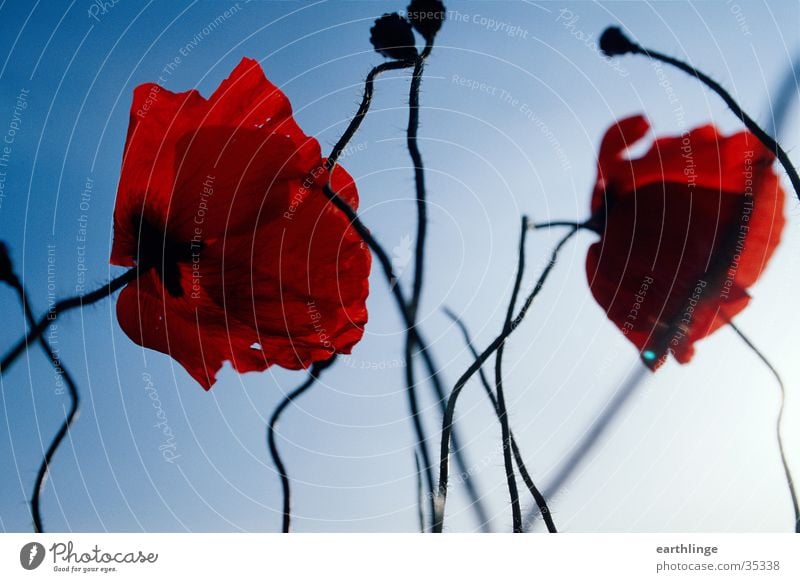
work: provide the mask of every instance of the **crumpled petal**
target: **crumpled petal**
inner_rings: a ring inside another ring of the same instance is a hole
[[[227,360],[238,372],[259,371],[275,364],[295,370],[349,351],[362,337],[367,318],[366,302],[371,261],[369,250],[341,212],[331,205],[321,190],[330,178],[332,187],[356,209],[359,197],[352,178],[340,166],[329,172],[317,141],[305,135],[296,123],[287,97],[266,78],[257,62],[245,58],[207,101],[195,91],[176,94],[152,84],[136,88],[116,204],[112,263],[123,266],[140,265],[148,269],[122,291],[116,308],[121,329],[138,344],[173,356],[206,390],[213,385],[217,372]]]
[[[585,265],[592,294],[610,319],[639,350],[645,363],[655,370],[671,352],[681,364],[691,360],[695,342],[707,337],[744,309],[750,298],[746,290],[758,280],[779,242],[785,220],[783,214],[785,194],[772,167],[774,157],[749,131],[723,137],[712,125],[700,127],[681,136],[660,138],[641,158],[629,159],[622,154],[646,134],[649,126],[642,116],[623,119],[609,129],[600,147],[598,177],[591,206],[602,234],[600,240],[590,247]]]

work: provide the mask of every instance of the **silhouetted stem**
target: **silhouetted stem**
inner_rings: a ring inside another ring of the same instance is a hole
[[[290,529],[291,517],[291,498],[290,481],[284,464],[279,453],[275,439],[275,428],[282,414],[286,408],[312,387],[319,378],[323,370],[329,366],[333,360],[329,360],[312,366],[306,381],[286,395],[280,402],[274,411],[269,421],[267,431],[267,438],[270,454],[280,477],[283,498],[282,511],[282,533],[288,533]]]
[[[794,486],[794,482],[787,462],[782,435],[782,427],[784,411],[785,397],[785,387],[781,377],[774,367],[766,357],[731,320],[727,320],[730,326],[740,338],[766,366],[775,378],[778,384],[780,393],[780,402],[776,425],[776,432],[781,460],[793,507],[794,517],[794,527],[795,533],[800,533],[800,507],[798,503],[798,498]]]
[[[442,435],[440,451],[440,472],[436,505],[435,503],[436,515],[434,529],[434,533],[442,533],[447,492],[449,469],[449,457],[455,407],[459,396],[466,383],[483,364],[513,332],[524,319],[532,303],[541,290],[555,263],[560,251],[579,229],[574,227],[556,246],[552,253],[551,258],[532,291],[528,296],[518,314],[511,322],[511,326],[494,339],[491,343],[459,379],[454,386],[449,398],[443,421]]]
[[[433,471],[431,459],[427,444],[427,438],[423,424],[416,392],[417,385],[414,372],[413,351],[413,341],[411,328],[408,328],[405,346],[405,355],[406,365],[404,370],[409,411],[416,436],[418,449],[427,487],[427,496],[429,500],[431,513],[433,509],[433,494],[434,490]]]
[[[393,272],[391,260],[386,252],[366,227],[351,206],[344,200],[328,184],[322,189],[325,195],[347,218],[355,230],[373,252],[382,268],[407,329],[414,331],[413,320],[409,311],[408,304]],[[429,491],[428,497],[433,511],[434,495],[434,487],[432,469],[425,446],[425,436],[417,403],[413,379],[408,370],[413,364],[409,359],[406,363],[406,382],[410,413],[424,467]],[[408,348],[405,353],[408,357]]]
[[[394,274],[389,256],[361,222],[356,212],[332,190],[329,183],[323,192],[344,214],[378,258],[409,333],[406,345],[407,367],[413,366],[413,344],[418,347],[443,413],[445,408],[445,392],[438,378],[438,372],[428,348],[415,324],[416,314],[412,315]],[[356,114],[328,157],[327,168],[332,169],[340,155],[354,135],[367,113],[372,99],[375,79],[384,71],[415,67],[414,79],[421,78],[422,64],[433,48],[429,42],[416,62],[391,61],[373,68],[367,76],[362,101]],[[433,515],[434,484],[430,458],[424,445],[426,441],[417,404],[413,371],[406,370],[406,378],[409,407],[416,433],[418,443],[422,443],[420,453],[423,459],[427,459],[425,473],[429,488],[428,496],[431,501],[431,511]],[[468,470],[468,465],[458,444],[457,434],[453,433],[456,461],[465,476],[465,485],[471,500],[471,506],[476,513],[482,528],[487,528],[488,519],[487,513]],[[419,181],[423,186],[422,196],[418,193],[418,212],[422,212],[422,231],[418,228],[416,254],[424,253],[425,230],[427,223],[424,190],[424,182]],[[419,80],[414,91],[412,79],[412,94],[417,92],[416,107],[411,107],[409,119],[409,132],[414,126],[413,141],[416,148],[416,128],[418,124],[418,98]],[[424,259],[418,258],[414,266],[421,273]],[[418,287],[416,303],[421,291],[421,278],[415,277]],[[414,165],[422,171],[422,162],[417,149],[419,163]]]
[[[522,533],[522,518],[511,450],[509,422],[503,387],[502,364],[505,342],[498,346],[495,362],[495,379],[498,414],[501,427],[502,447],[506,476],[512,511],[512,532],[517,533]],[[523,215],[522,220],[519,246],[517,271],[507,312],[502,328],[504,332],[509,331],[525,268],[525,245],[528,228],[528,219]]]
[[[631,52],[644,55],[656,60],[669,64],[696,78],[707,86],[719,96],[728,107],[759,140],[767,148],[774,153],[788,175],[797,196],[800,200],[800,178],[787,153],[777,141],[765,131],[742,109],[730,93],[717,82],[710,77],[689,64],[672,57],[651,49],[646,49],[635,43],[631,42]]]
[[[418,513],[419,529],[420,533],[425,533],[425,517],[423,509],[424,503],[425,487],[422,478],[423,473],[420,461],[418,449],[414,449],[414,457],[416,474],[417,490],[417,501]]]
[[[513,455],[521,476],[528,489],[533,497],[550,533],[557,533],[557,529],[553,521],[552,516],[545,498],[535,484],[525,464],[524,459],[518,446],[513,431],[509,433]],[[460,329],[466,345],[472,357],[477,359],[479,355],[475,347],[468,329],[461,319],[451,310],[444,308],[444,312],[456,325]],[[500,412],[497,400],[482,366],[478,371],[479,377],[492,406],[499,418]]]
[[[618,416],[643,380],[651,373],[649,369],[642,365],[637,365],[637,370],[616,393],[610,403],[593,422],[589,428],[582,436],[580,442],[571,449],[567,458],[561,465],[556,475],[544,488],[543,495],[552,502],[558,494],[560,489],[570,478],[599,442],[608,428]],[[535,518],[536,508],[531,508],[523,521],[523,528],[527,531]]]
[[[64,313],[75,308],[92,304],[107,297],[134,280],[139,276],[140,271],[137,267],[133,267],[107,284],[94,291],[59,301],[55,304],[50,312],[33,325],[26,336],[17,342],[14,346],[4,357],[0,366],[0,376],[4,373],[28,347],[31,343],[38,340],[49,326]]]
[[[414,166],[414,171],[417,194],[417,234],[415,246],[415,264],[411,296],[408,304],[409,324],[406,331],[405,351],[406,361],[405,372],[410,410],[419,441],[420,457],[428,483],[428,492],[431,503],[431,520],[433,515],[433,506],[434,488],[432,464],[416,398],[416,383],[414,365],[414,351],[417,314],[423,279],[424,244],[427,227],[427,210],[425,198],[424,177],[421,155],[417,146],[416,139],[419,121],[419,92],[424,64],[423,58],[418,58],[415,64],[410,89],[409,116],[407,132],[407,144]]]
[[[407,145],[414,167],[414,171],[417,205],[417,234],[415,248],[415,267],[411,298],[409,307],[412,319],[416,319],[423,283],[424,269],[425,244],[427,232],[427,198],[425,184],[423,163],[417,140],[419,121],[419,93],[425,61],[421,58],[416,62],[410,87],[409,108],[409,118],[407,132]]]
[[[49,469],[55,454],[79,415],[79,407],[80,399],[76,384],[56,353],[44,335],[40,335],[37,340],[43,350],[48,357],[55,370],[63,379],[68,389],[70,398],[70,407],[65,419],[44,454],[43,459],[38,471],[31,502],[31,510],[35,533],[43,533],[44,529],[41,514],[41,496],[49,473]],[[15,277],[8,283],[14,288],[18,295],[23,308],[24,314],[29,326],[33,328],[37,323],[31,307],[27,292],[19,279]]]
[[[364,90],[361,103],[357,112],[346,128],[346,130],[334,146],[327,160],[327,164],[328,168],[332,168],[337,162],[342,152],[359,128],[369,109],[374,91],[374,81],[381,74],[388,71],[402,69],[411,67],[414,64],[403,61],[389,61],[375,67],[368,73],[365,81]]]
[[[423,160],[418,145],[418,133],[420,113],[420,100],[419,96],[425,61],[433,46],[429,42],[415,63],[409,94],[409,116],[407,132],[407,146],[414,168],[417,214],[417,234],[415,244],[415,264],[409,310],[414,324],[413,333],[407,333],[407,361],[411,362],[414,344],[418,347],[443,414],[446,406],[446,393],[439,379],[439,370],[433,363],[430,350],[424,343],[417,327],[417,319],[424,278],[424,268],[428,223],[427,196]],[[470,506],[476,514],[481,531],[488,532],[488,515],[483,502],[476,488],[456,434],[454,433],[453,440],[456,462],[464,478],[465,489],[470,501]]]
[[[484,533],[491,533],[488,513],[483,500],[477,489],[470,467],[463,452],[458,431],[454,429],[451,439],[454,459],[462,478],[465,491],[470,500],[470,508],[476,515],[480,531]],[[434,361],[432,353],[418,326],[414,334],[415,340],[427,372],[428,378],[434,389],[442,414],[446,411],[447,395],[440,379],[439,368]]]
[[[535,230],[552,228],[556,227],[585,228],[587,227],[587,223],[583,222],[569,221],[549,221],[551,222],[537,223],[529,223],[529,228]]]
[[[324,194],[347,218],[355,230],[373,252],[381,266],[406,327],[414,331],[414,340],[417,344],[433,384],[440,396],[440,402],[444,402],[444,390],[438,382],[438,377],[435,372],[436,369],[426,343],[418,330],[411,325],[411,320],[406,299],[394,273],[391,260],[386,252],[363,223],[357,214],[328,184],[323,189]],[[484,508],[469,476],[468,465],[459,449],[454,452],[457,463],[464,474],[470,496],[475,498],[471,505],[481,520],[486,514]],[[428,496],[430,500],[432,512],[435,495],[433,493],[433,479],[432,474],[429,482],[432,488]],[[452,436],[453,445],[457,444],[455,430]],[[419,415],[412,414],[412,418],[418,419]],[[408,360],[407,367],[412,364]],[[416,434],[419,442],[420,435]]]

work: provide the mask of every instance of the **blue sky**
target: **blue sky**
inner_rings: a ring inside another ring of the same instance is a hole
[[[723,83],[760,122],[769,122],[772,98],[798,54],[799,5],[795,2],[673,2],[453,2],[423,79],[420,144],[428,172],[431,213],[427,279],[420,318],[450,386],[471,361],[457,332],[441,310],[446,305],[461,314],[482,347],[499,332],[515,268],[519,215],[543,219],[585,219],[594,178],[596,146],[613,119],[644,111],[657,133],[672,134],[711,121],[729,133],[740,126],[716,96],[682,74],[631,56],[611,63],[598,56],[594,41],[607,24],[622,23],[641,44],[685,58]],[[370,49],[369,28],[380,13],[405,8],[405,2],[120,2],[102,11],[91,1],[66,3],[4,2],[0,8],[6,34],[0,35],[0,134],[15,128],[0,204],[0,236],[9,246],[38,313],[47,309],[49,295],[70,296],[83,276],[89,289],[120,272],[108,265],[113,207],[132,89],[161,77],[169,90],[210,93],[244,55],[259,60],[269,78],[287,92],[301,127],[330,149],[357,108],[365,74],[382,59]],[[45,525],[52,531],[278,531],[281,488],[265,446],[265,422],[281,395],[301,382],[304,374],[277,369],[241,376],[226,367],[213,391],[206,393],[169,357],[137,347],[118,329],[112,300],[62,318],[52,336],[85,398],[81,418],[57,457],[43,502]],[[788,531],[791,515],[773,432],[778,390],[769,374],[728,329],[699,344],[696,357],[688,367],[670,363],[636,389],[593,452],[550,500],[557,521],[566,531]],[[367,333],[355,351],[284,417],[279,444],[293,480],[297,531],[415,531],[416,521],[413,439],[403,388],[402,326],[378,269],[372,274]],[[533,475],[545,488],[577,442],[639,364],[635,350],[611,324],[589,294],[583,263],[592,235],[582,233],[567,249],[543,293],[505,351],[510,419]],[[415,232],[413,180],[405,144],[409,74],[396,72],[378,80],[373,109],[341,162],[358,181],[364,220],[386,247],[398,249]],[[24,532],[31,528],[27,505],[42,449],[58,426],[66,400],[42,352],[33,349],[2,377],[0,528]],[[799,370],[794,348],[800,315],[793,302],[800,279],[800,214],[795,198],[788,196],[785,239],[739,321],[788,382],[787,437],[790,460],[800,473]],[[467,386],[457,417],[496,531],[510,526],[496,421],[477,383]],[[0,346],[8,346],[24,332],[22,316],[11,291],[2,288]],[[533,281],[548,257],[557,233],[531,233],[526,285]],[[455,485],[448,506],[448,528],[460,532],[476,528],[461,486]],[[174,436],[174,459],[166,461],[153,393]],[[795,109],[786,121],[784,144],[797,164],[798,117]],[[435,451],[439,421],[433,401],[424,389],[425,422]]]

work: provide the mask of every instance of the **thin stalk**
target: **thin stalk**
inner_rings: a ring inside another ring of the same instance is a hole
[[[425,61],[420,57],[416,62],[410,87],[409,108],[409,116],[407,132],[407,145],[414,167],[417,209],[417,235],[415,245],[415,265],[412,291],[409,308],[413,319],[416,319],[423,284],[424,270],[425,244],[427,233],[427,199],[423,161],[418,145],[419,110],[420,106],[419,95]]]
[[[453,455],[464,486],[465,491],[470,500],[470,508],[474,511],[481,533],[491,533],[489,515],[484,502],[478,490],[469,465],[463,452],[458,431],[454,430],[452,436],[452,445]],[[439,368],[434,361],[432,353],[419,328],[416,328],[414,336],[430,382],[434,389],[442,414],[446,412],[447,396],[440,378]]]
[[[423,511],[425,490],[424,484],[422,478],[422,468],[418,450],[414,448],[414,457],[416,474],[417,490],[417,505],[418,511],[419,533],[425,533],[425,516]]]
[[[616,393],[610,403],[601,412],[581,438],[580,442],[572,448],[553,479],[545,485],[543,493],[544,497],[552,501],[558,496],[562,487],[573,475],[596,446],[602,441],[602,437],[611,425],[616,420],[635,393],[637,388],[651,372],[643,365],[637,365],[636,371]],[[529,530],[536,516],[536,508],[531,508],[526,515],[524,521],[524,530]]]
[[[511,449],[509,422],[503,387],[502,362],[505,345],[504,341],[498,348],[495,359],[495,381],[499,419],[501,427],[502,447],[506,476],[512,511],[512,532],[517,533],[522,533],[522,517]],[[528,228],[528,222],[527,217],[523,215],[522,220],[519,246],[517,271],[507,312],[502,328],[504,332],[510,328],[525,269],[525,245]]]
[[[439,381],[435,366],[430,351],[420,332],[412,326],[407,301],[394,273],[391,260],[386,252],[363,223],[358,215],[349,204],[330,188],[330,184],[323,187],[324,194],[346,217],[355,230],[373,252],[382,268],[386,279],[390,284],[390,289],[407,329],[413,329],[414,338],[437,394],[440,402],[445,403],[444,390]],[[469,476],[468,465],[457,445],[457,435],[454,430],[452,440],[455,450],[454,455],[461,471],[468,476],[466,480],[468,492],[472,499],[471,505],[478,515],[482,523],[486,523],[486,511]],[[428,491],[431,502],[431,511],[435,509],[433,505],[435,496],[432,491]],[[407,366],[411,365],[411,361],[407,361]],[[432,475],[429,482],[433,483]]]
[[[532,303],[541,290],[555,264],[560,251],[579,229],[574,227],[568,234],[563,237],[553,250],[550,260],[541,275],[534,288],[528,296],[517,315],[512,321],[508,329],[504,329],[476,359],[455,384],[448,400],[447,408],[443,420],[442,436],[440,451],[440,472],[436,505],[436,516],[434,528],[434,533],[441,533],[444,525],[444,515],[447,493],[449,469],[449,456],[455,408],[459,395],[468,381],[474,374],[511,334],[524,319]]]
[[[754,120],[745,112],[729,92],[713,79],[689,64],[670,56],[651,49],[644,48],[625,37],[628,43],[627,51],[636,54],[640,54],[673,66],[686,73],[698,79],[718,95],[728,107],[757,138],[766,147],[774,153],[788,175],[798,199],[800,199],[800,177],[797,172],[783,147]]]
[[[291,487],[287,471],[279,452],[275,438],[277,424],[286,408],[312,387],[319,378],[323,370],[332,363],[332,359],[319,365],[312,366],[307,379],[299,386],[286,395],[280,402],[273,412],[268,424],[267,433],[267,438],[270,454],[280,477],[283,498],[282,511],[282,533],[289,533],[291,520]]]
[[[794,515],[794,529],[795,533],[800,533],[800,507],[797,494],[795,490],[794,483],[788,464],[782,436],[782,426],[784,413],[785,397],[785,386],[780,375],[772,364],[766,357],[732,321],[727,320],[730,326],[740,338],[764,364],[772,374],[778,383],[780,396],[779,412],[777,417],[776,426],[776,432],[781,460],[792,503]]]
[[[431,515],[433,515],[434,491],[433,469],[430,455],[427,445],[427,438],[423,424],[417,396],[417,385],[414,372],[413,349],[414,344],[412,328],[408,328],[405,346],[405,357],[406,363],[404,371],[405,375],[407,399],[412,423],[417,441],[416,445],[418,450],[427,488],[427,496],[430,506]]]
[[[39,339],[49,326],[57,320],[62,314],[75,308],[82,307],[95,303],[107,297],[134,280],[139,276],[141,270],[137,267],[133,267],[105,285],[91,292],[59,301],[55,304],[50,312],[33,325],[26,336],[17,342],[5,356],[0,364],[0,376],[6,371],[27,348],[30,344]]]
[[[329,183],[324,189],[325,195],[348,219],[362,238],[378,258],[409,333],[410,340],[406,344],[407,367],[412,367],[413,345],[418,348],[444,415],[446,396],[429,348],[414,324],[416,317],[416,305],[412,317],[408,305],[392,269],[391,260],[388,255],[360,220],[356,212],[334,192]],[[432,44],[428,43],[416,62],[392,61],[373,68],[367,76],[362,101],[356,114],[328,157],[326,164],[329,169],[333,168],[341,154],[356,132],[368,112],[372,100],[375,78],[385,71],[415,67],[415,77],[421,80],[422,64],[432,51]],[[457,434],[453,433],[453,442],[455,449],[454,456],[459,467],[466,476],[465,485],[473,508],[483,528],[488,521],[488,515],[468,470],[468,465],[458,444]],[[416,429],[422,427],[416,399],[413,371],[405,373],[410,409],[418,442],[424,443],[427,439]],[[426,210],[419,200],[425,201],[424,184],[422,195],[418,192],[418,214],[422,212],[422,230],[418,229],[416,252],[424,254],[425,227],[427,223]],[[416,106],[411,107],[409,118],[409,130],[414,126],[412,147],[416,147],[416,127],[418,123],[418,88],[414,92],[412,80],[412,93],[417,93]],[[426,474],[431,502],[431,513],[433,514],[434,487],[433,482],[432,464],[427,463]],[[415,304],[418,304],[421,290],[421,278],[415,277],[415,290],[418,286]],[[417,258],[414,268],[422,273],[423,259]],[[429,458],[426,449],[420,448],[421,456]],[[422,170],[421,156],[415,166]]]
[[[557,529],[553,521],[552,516],[544,496],[535,484],[527,468],[513,432],[510,431],[511,448],[521,477],[532,495],[550,533],[557,533]],[[460,330],[469,351],[473,358],[478,358],[479,354],[473,343],[469,330],[460,318],[451,310],[444,308],[444,312],[455,324]],[[477,370],[484,390],[499,419],[500,412],[497,400],[483,367]]]
[[[557,227],[584,228],[588,227],[586,222],[569,221],[549,221],[551,222],[537,223],[529,223],[528,228],[532,230],[547,229]]]
[[[365,80],[364,89],[361,103],[358,110],[353,118],[348,125],[345,131],[335,145],[327,159],[326,165],[330,169],[336,164],[342,152],[359,128],[369,109],[374,91],[374,82],[377,77],[383,73],[389,71],[402,69],[411,67],[414,64],[403,61],[389,61],[375,67],[369,72]]]
[[[56,452],[66,437],[70,429],[77,419],[79,414],[80,398],[76,383],[44,335],[40,335],[37,339],[40,346],[47,356],[56,371],[63,379],[68,389],[70,400],[70,406],[65,419],[45,452],[42,462],[38,470],[31,501],[31,510],[35,533],[44,533],[41,509],[41,496],[49,474],[49,469]],[[33,328],[37,323],[31,307],[27,292],[19,279],[14,277],[10,284],[18,294],[28,326]]]
[[[406,331],[405,351],[406,363],[405,373],[411,415],[418,438],[418,446],[420,450],[420,456],[427,482],[429,498],[431,505],[431,519],[433,519],[434,484],[433,477],[433,469],[416,397],[416,383],[414,367],[414,352],[418,307],[422,289],[424,262],[424,249],[427,227],[427,207],[425,198],[424,171],[420,152],[417,145],[417,136],[419,121],[419,92],[425,60],[418,58],[415,63],[410,87],[409,114],[407,133],[407,146],[413,162],[417,197],[417,234],[415,244],[415,263],[411,296],[408,303],[408,312],[410,319],[410,324]]]

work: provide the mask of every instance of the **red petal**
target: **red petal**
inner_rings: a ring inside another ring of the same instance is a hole
[[[166,291],[159,272],[152,270],[122,291],[117,307],[121,328],[138,344],[172,355],[206,389],[214,383],[216,373],[227,360],[240,372],[263,370],[274,363],[289,368],[302,368],[340,353],[346,353],[361,339],[367,319],[366,301],[371,258],[368,250],[341,212],[328,202],[321,189],[330,177],[317,141],[304,135],[291,116],[291,108],[285,96],[265,78],[256,62],[245,58],[207,101],[194,92],[174,94],[161,89],[143,116],[139,114],[153,86],[137,89],[117,200],[112,261],[117,264],[133,265],[140,245],[138,224],[143,216],[149,228],[163,232],[179,280]],[[333,188],[356,209],[359,196],[352,178],[338,165],[330,176]]]
[[[749,301],[746,289],[756,282],[777,245],[784,225],[783,208],[785,195],[771,166],[774,157],[746,131],[729,137],[721,136],[711,125],[696,129],[682,137],[658,139],[644,157],[632,160],[621,158],[622,147],[643,131],[642,118],[631,118],[610,129],[602,145],[600,158],[601,172],[593,201],[603,213],[605,226],[601,240],[590,247],[587,257],[587,273],[592,293],[609,317],[640,351],[651,350],[660,353],[668,347],[683,364],[691,358],[694,342],[708,336],[743,309]],[[694,180],[687,180],[686,167],[692,167]],[[687,142],[690,146],[691,166],[687,164]],[[647,361],[653,368],[661,362]]]

